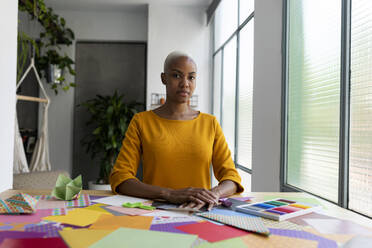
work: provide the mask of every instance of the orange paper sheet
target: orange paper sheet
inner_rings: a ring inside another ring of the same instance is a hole
[[[153,218],[154,217],[148,216],[115,216],[101,215],[97,221],[90,226],[90,229],[113,230],[114,230],[121,227],[123,227],[148,230],[150,228]]]

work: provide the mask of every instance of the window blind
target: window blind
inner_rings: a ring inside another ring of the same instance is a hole
[[[352,0],[351,30],[351,67],[350,110],[350,135],[349,158],[349,208],[372,217],[372,0]]]
[[[239,81],[238,104],[238,112],[237,119],[238,123],[237,128],[237,163],[240,165],[251,169],[252,138],[252,113],[253,83],[253,60],[254,56],[253,38],[254,24],[253,19],[248,23],[247,23],[241,31],[239,43],[240,43],[239,54]]]
[[[341,7],[341,0],[301,0],[289,0],[289,29],[288,52],[288,97],[287,122],[288,126],[287,169],[287,183],[336,202],[338,198],[339,136],[340,66]]]

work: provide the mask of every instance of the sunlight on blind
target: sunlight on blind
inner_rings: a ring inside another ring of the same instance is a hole
[[[289,34],[288,103],[288,152],[287,183],[336,202],[338,198],[339,136],[340,63],[341,0],[305,0],[301,1],[291,0],[289,4]]]
[[[253,86],[253,37],[254,23],[252,19],[240,32],[239,67],[239,104],[237,120],[238,122],[237,139],[237,163],[247,168],[251,168],[252,139],[252,108]]]
[[[238,0],[222,0],[215,12],[214,21],[214,50],[216,51],[234,32],[238,27],[238,22],[237,18],[238,12]]]
[[[213,69],[213,82],[213,113],[216,117],[219,122],[221,121],[221,72],[221,51],[220,51],[214,56]]]
[[[232,157],[234,158],[235,136],[235,102],[236,80],[236,41],[236,36],[231,39],[225,47],[224,51],[223,60],[223,86],[222,106],[223,110],[222,117],[222,126],[225,137],[231,152]]]
[[[352,0],[351,55],[351,70],[350,121],[350,142],[349,165],[349,208],[370,216],[372,217],[372,0]]]

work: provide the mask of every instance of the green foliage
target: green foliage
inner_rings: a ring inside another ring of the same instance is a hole
[[[132,118],[137,111],[136,106],[144,105],[135,101],[128,104],[123,102],[124,95],[119,95],[116,90],[113,95],[109,96],[96,95],[96,97],[81,104],[83,106],[87,109],[90,114],[90,118],[85,124],[93,129],[93,131],[82,139],[82,143],[86,148],[86,152],[90,153],[92,160],[99,154],[101,161],[100,166],[100,176],[99,181],[103,181],[104,183],[108,183],[108,179],[111,169],[120,150],[122,141],[129,124]]]
[[[31,43],[38,52],[36,58],[36,66],[42,77],[47,77],[48,65],[52,64],[56,65],[65,72],[67,72],[72,75],[76,75],[72,66],[74,62],[67,54],[61,55],[61,45],[69,46],[75,38],[72,30],[66,26],[66,22],[64,18],[60,17],[54,13],[52,9],[45,6],[44,0],[19,0],[19,10],[28,13],[32,19],[36,19],[40,23],[44,30],[40,34],[40,38],[35,46],[35,41],[28,37],[25,40]],[[75,87],[75,83],[66,81],[65,77],[61,77],[57,80],[60,82],[59,87],[66,91],[71,87]],[[23,64],[24,58],[19,54],[18,59],[21,66]],[[58,85],[52,84],[52,88],[58,95]],[[24,46],[20,48],[23,52],[24,49],[28,51],[30,47]],[[24,71],[19,70],[17,74],[21,74]]]

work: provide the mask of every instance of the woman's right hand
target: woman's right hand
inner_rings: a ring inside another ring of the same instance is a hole
[[[184,204],[180,206],[191,206],[197,209],[199,209],[205,205],[209,205],[208,209],[216,205],[218,205],[219,195],[216,193],[206,189],[200,188],[194,188],[190,187],[188,188],[187,188],[175,190],[170,189],[168,193],[165,198],[168,202],[179,204]]]

